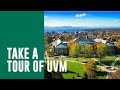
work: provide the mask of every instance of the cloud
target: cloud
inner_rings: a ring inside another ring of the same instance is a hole
[[[75,17],[84,17],[88,15],[85,13],[81,13],[83,14],[76,14]]]

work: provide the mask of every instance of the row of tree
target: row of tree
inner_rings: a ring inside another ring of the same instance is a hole
[[[111,50],[109,46],[105,44],[99,43],[95,43],[97,44],[91,45],[89,44],[84,46],[75,42],[76,43],[70,44],[72,43],[67,44],[69,45],[69,55],[73,57],[78,57],[81,55],[79,54],[84,54],[84,56],[89,57],[95,56],[100,57],[100,59],[105,56],[110,54]]]
[[[111,50],[110,47],[105,44],[100,43],[96,43],[93,45],[89,45],[83,46],[80,44],[78,45],[76,44],[74,39],[73,39],[69,41],[68,40],[68,45],[70,52],[68,53],[72,56],[77,57],[82,54],[83,54],[88,57],[95,55],[97,55],[99,57],[103,57],[110,54]],[[53,42],[53,38],[50,36],[46,37],[44,37],[44,45],[45,51],[46,49],[49,53],[50,48],[51,48],[53,47],[49,44],[52,42]],[[115,54],[119,54],[120,52],[120,40],[117,40],[115,46],[115,51],[116,49]],[[63,40],[62,37],[62,35],[60,39]],[[54,52],[52,52],[52,55],[54,55]]]

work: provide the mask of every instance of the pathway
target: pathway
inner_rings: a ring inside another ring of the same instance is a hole
[[[107,76],[108,78],[108,75],[112,72],[116,72],[118,68],[116,67],[115,66],[115,65],[120,58],[116,58],[115,60],[111,65],[111,66],[106,65],[101,62],[95,58],[91,58],[96,61],[103,66],[97,65],[97,67],[98,67],[103,71],[108,72]],[[73,62],[81,64],[87,64],[82,62],[71,60],[67,60],[65,61]],[[49,57],[49,59],[50,59],[50,58]],[[52,59],[52,58],[51,57],[51,59]],[[57,59],[58,59],[58,58],[57,57]]]
[[[114,59],[116,60],[110,65],[112,66],[108,66],[106,65],[94,58],[91,58],[96,61],[100,64],[104,66],[97,65],[97,67],[98,67],[103,71],[105,71],[109,73],[112,72],[117,72],[115,71],[119,68],[115,67],[115,65],[116,63],[119,58]],[[71,60],[67,60],[65,61],[73,62],[81,64],[87,64],[82,62]]]

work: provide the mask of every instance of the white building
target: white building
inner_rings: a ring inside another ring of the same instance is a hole
[[[94,39],[95,42],[100,42],[104,44],[108,43],[107,42],[107,40],[104,40],[100,38],[101,39]]]
[[[52,41],[52,46],[56,46],[55,47],[61,43],[61,40],[59,38],[57,41],[56,39],[53,43]]]

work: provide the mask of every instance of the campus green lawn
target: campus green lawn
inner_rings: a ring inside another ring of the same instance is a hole
[[[76,62],[72,62],[68,61],[67,64],[67,70],[69,70],[65,73],[62,73],[64,79],[74,79],[72,78],[77,79],[82,79],[82,76],[83,78],[85,71],[86,73],[86,70],[84,66],[84,64],[81,64]],[[107,57],[102,58],[101,62],[107,65],[111,65],[113,61],[114,62],[116,58],[116,57],[107,56]],[[65,58],[65,60],[68,60],[82,62],[86,63],[92,58],[84,58],[78,57],[80,58]],[[98,76],[96,79],[106,79],[107,72],[101,71],[98,67],[97,70],[96,69]],[[119,62],[114,66],[116,66],[120,67],[120,62]],[[99,60],[101,59],[97,58],[95,59]]]
[[[96,79],[106,79],[107,72],[103,71],[101,71],[98,67],[96,71],[98,75]]]
[[[81,64],[74,62],[68,62],[67,65],[67,70],[69,70],[65,73],[62,73],[62,74],[65,80],[66,79],[74,79],[72,78],[77,79],[82,79],[82,76],[83,78],[85,71],[86,73],[86,70],[83,64]],[[98,77],[95,79],[105,79],[106,78],[106,74],[108,73],[98,70],[100,69],[97,69]]]
[[[82,79],[83,76],[86,71],[86,70],[83,64],[81,64],[74,62],[68,62],[67,66],[68,72],[67,73],[63,73],[63,77],[66,79],[73,79],[74,76],[74,79]],[[110,65],[115,61],[116,57],[107,56],[107,57],[102,58],[101,62],[105,64],[106,65]],[[97,67],[97,71],[96,69],[98,75],[97,79],[105,79],[107,74],[106,72],[102,71],[98,68]],[[91,59],[89,58],[84,58],[78,57],[80,58],[66,58],[66,60],[69,60],[83,62],[87,62]],[[120,67],[120,62],[117,62],[115,66],[116,66]],[[95,59],[99,60],[101,59],[97,58]]]
[[[115,60],[116,58],[117,57],[107,56],[101,59],[101,60],[98,58],[95,59],[99,60],[106,65],[110,66]],[[89,61],[91,58],[84,58],[78,57],[80,58],[66,58],[66,60],[70,60],[82,62],[86,62],[85,63]],[[114,65],[120,67],[120,58],[119,61]]]
[[[78,57],[80,58],[67,58],[64,60],[70,60],[82,62],[89,62],[87,61],[91,59],[89,58],[84,58]]]
[[[72,62],[67,62],[67,70],[69,70],[65,73],[62,73],[63,77],[66,79],[73,79],[74,76],[74,79],[81,79],[84,74],[86,71],[83,65],[78,63]]]
[[[116,57],[107,56],[107,57],[102,58],[101,62],[104,63],[104,64],[109,66],[115,61]],[[120,67],[120,58],[117,63],[116,62],[115,66]],[[98,57],[97,60],[99,60]]]

